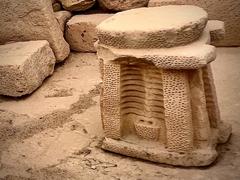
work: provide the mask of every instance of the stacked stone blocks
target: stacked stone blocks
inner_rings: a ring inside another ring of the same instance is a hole
[[[221,39],[224,28],[216,21],[208,21],[207,13],[203,9],[193,6],[165,6],[154,8],[143,8],[121,12],[102,22],[97,28],[99,41],[97,45],[97,52],[101,65],[103,82],[101,102],[102,120],[106,136],[102,147],[107,150],[126,155],[162,163],[185,166],[203,166],[211,164],[217,158],[217,153],[215,149],[217,143],[226,142],[231,132],[231,127],[221,122],[210,64],[216,57],[215,46],[209,45],[212,39]],[[128,25],[135,22],[135,26]],[[164,17],[169,17],[165,22]]]

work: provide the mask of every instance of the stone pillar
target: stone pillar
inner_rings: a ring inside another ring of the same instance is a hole
[[[112,63],[110,64],[104,64],[103,67],[103,82],[104,80],[102,96],[103,96],[102,108],[103,114],[103,124],[105,131],[106,137],[112,138],[115,139],[119,139],[121,136],[121,128],[120,107],[120,65]]]
[[[164,103],[165,113],[165,117],[167,136],[167,148],[172,151],[181,152],[189,151],[193,149],[193,135],[192,114],[190,98],[189,80],[187,72],[179,70],[163,70],[163,77],[162,75],[163,83]]]

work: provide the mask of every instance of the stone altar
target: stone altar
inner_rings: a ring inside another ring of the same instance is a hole
[[[96,45],[103,82],[101,97],[101,104],[102,120],[105,136],[102,147],[103,149],[125,155],[167,164],[185,166],[205,166],[211,164],[217,157],[216,145],[227,141],[231,133],[231,127],[221,121],[210,63],[216,59],[216,51],[214,46],[210,45],[211,39],[215,41],[223,38],[224,30],[224,22],[216,21],[208,21],[208,15],[204,10],[196,6],[184,5],[180,6],[172,5],[152,8],[140,8],[118,13],[104,21],[97,28],[99,40]]]

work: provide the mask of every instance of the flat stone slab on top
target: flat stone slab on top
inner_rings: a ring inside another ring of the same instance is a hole
[[[109,63],[106,61],[113,61],[117,62],[121,64],[126,64],[126,59],[129,63],[130,59],[137,60],[141,61],[143,59],[151,63],[155,66],[159,68],[166,69],[197,69],[205,66],[216,58],[216,54],[215,47],[211,45],[209,45],[210,41],[210,34],[208,30],[209,29],[205,29],[200,38],[196,41],[187,45],[183,46],[179,46],[170,48],[148,49],[123,49],[115,48],[100,44],[97,45],[98,52],[98,56],[103,59],[104,59],[105,63]],[[217,37],[217,33],[213,35]]]
[[[208,18],[207,13],[201,8],[194,6],[187,5],[177,6],[173,5],[171,6],[167,6],[148,8],[142,8],[130,10],[118,13],[112,17],[104,21],[97,27],[99,40],[102,44],[119,48],[156,48],[171,47],[181,45],[185,45],[194,41],[199,38],[202,32],[206,25]]]

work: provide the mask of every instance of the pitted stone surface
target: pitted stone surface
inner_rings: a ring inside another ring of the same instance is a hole
[[[40,41],[36,41],[20,42],[10,44],[2,45],[0,47],[0,94],[10,96],[20,96],[31,93],[41,85],[44,79],[48,76],[53,73],[55,62],[55,58],[53,53],[50,47],[48,42],[44,40]]]
[[[105,9],[116,11],[130,10],[128,9],[130,9],[143,7],[147,5],[149,0],[123,0],[125,1],[119,0],[98,0],[98,1],[100,5],[101,6]]]
[[[102,148],[114,152],[130,156],[167,164],[186,166],[203,166],[211,164],[217,158],[216,145],[227,140],[231,132],[231,128],[226,126],[220,127],[220,115],[217,109],[217,100],[214,95],[213,82],[205,76],[211,71],[205,69],[216,57],[215,47],[211,45],[210,40],[217,40],[222,38],[224,30],[224,23],[220,21],[212,21],[207,24],[207,14],[203,9],[196,7],[182,5],[184,6],[163,6],[159,8],[143,8],[119,13],[101,23],[98,27],[98,34],[99,40],[96,44],[103,80],[103,85],[101,98],[102,118],[105,135]]]
[[[52,5],[50,0],[33,0],[21,1],[9,0],[0,1],[0,10],[1,14],[0,23],[0,44],[3,44],[7,42],[25,41],[38,40],[47,40],[50,44],[50,45],[54,52],[57,62],[63,61],[68,55],[70,51],[69,46],[64,39],[63,34],[55,17],[53,12]]]
[[[154,64],[157,68],[170,69],[197,69],[205,66],[216,58],[215,46],[209,45],[210,41],[210,37],[209,30],[205,29],[201,37],[196,41],[185,46],[181,46],[169,48],[151,49],[152,50],[144,49],[120,49],[102,45],[100,43],[98,46],[98,56],[106,61],[118,61],[119,63],[123,63],[131,58],[139,59],[139,61],[144,60]]]
[[[207,22],[207,13],[202,9],[198,7],[194,6],[176,6],[166,6],[150,8],[142,8],[130,10],[118,13],[110,18],[104,21],[99,25],[97,27],[100,43],[118,48],[154,48],[171,47],[180,45],[184,45],[190,43],[199,38]]]
[[[178,5],[176,4],[194,5],[200,7],[201,7],[208,12],[210,21],[211,20],[219,20],[225,22],[226,32],[225,38],[220,41],[216,41],[215,40],[214,45],[219,46],[240,46],[240,35],[239,31],[240,27],[240,1],[238,0],[226,0],[222,1],[216,0],[150,0],[148,5],[149,7],[153,7],[167,5],[173,4]]]
[[[112,16],[112,14],[89,14],[87,15],[76,15],[71,18],[67,23],[67,26],[65,35],[66,39],[69,44],[71,49],[75,51],[84,52],[96,52],[94,45],[98,38],[97,37],[96,26],[106,19]]]

